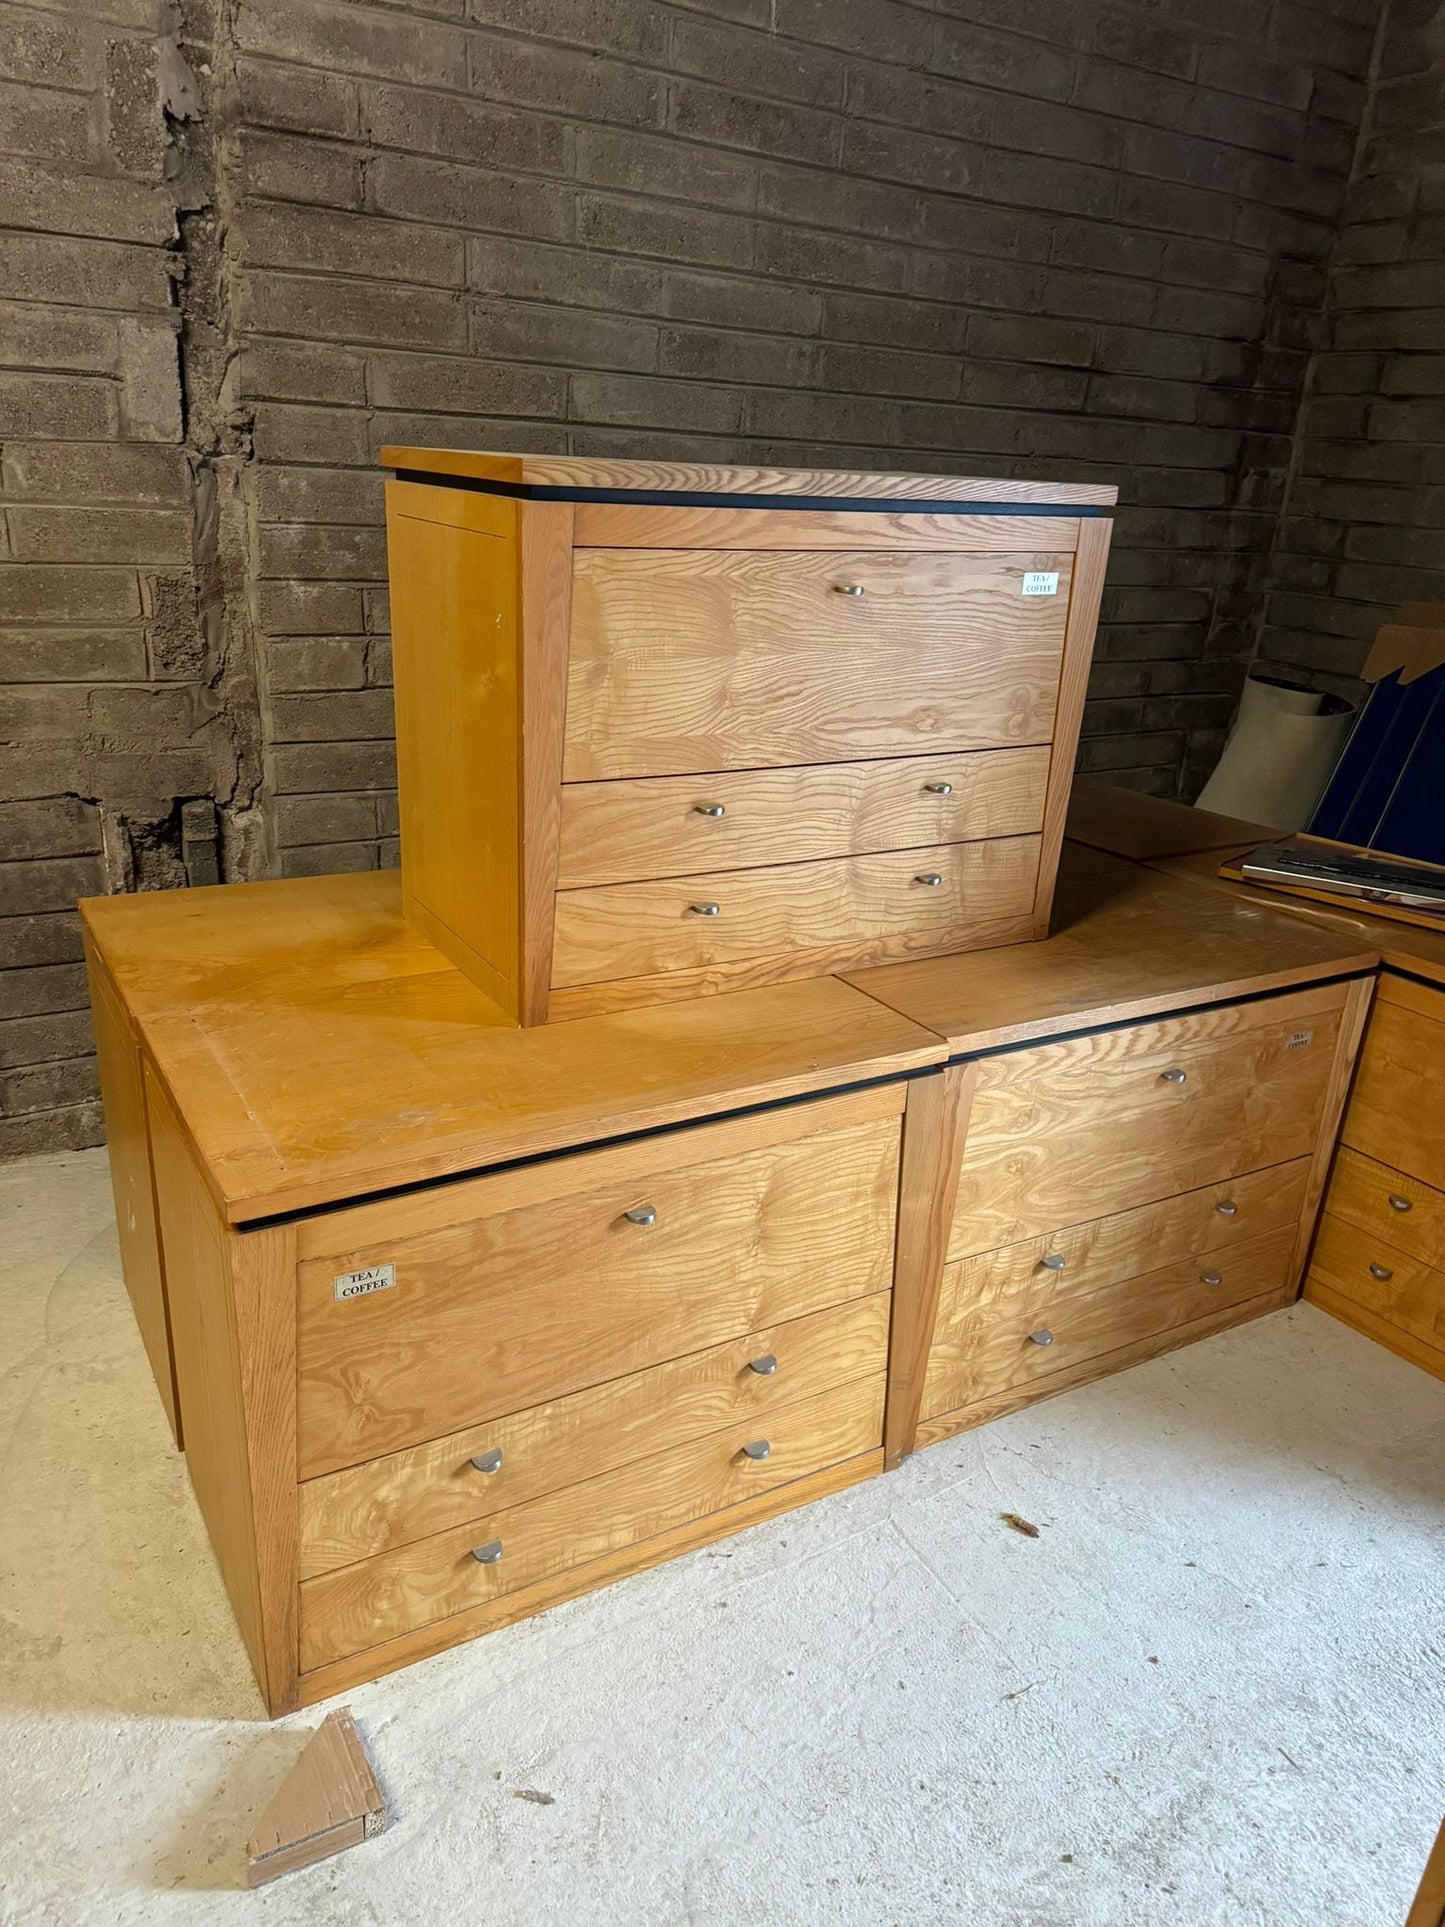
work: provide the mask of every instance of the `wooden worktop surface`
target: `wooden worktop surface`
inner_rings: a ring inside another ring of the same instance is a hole
[[[1376,919],[1290,913],[1190,868],[1178,875],[1071,843],[1062,863],[1052,936],[1046,941],[887,966],[519,1031],[401,917],[399,877],[389,872],[94,899],[81,905],[90,941],[115,983],[190,1134],[226,1218],[237,1224],[922,1067],[965,1053],[1375,968],[1382,952]],[[1169,860],[1215,867],[1215,856]]]
[[[1200,890],[1193,882],[1100,853],[1065,845],[1050,937],[1046,941],[855,971],[845,979],[946,1039],[951,1053],[968,1053],[1070,1030],[1138,1018],[1177,1008],[1218,1002],[1375,968],[1379,955],[1376,944],[1347,931],[1312,928],[1272,908]]]
[[[1066,835],[1077,843],[1135,861],[1147,861],[1212,850],[1224,851],[1259,844],[1277,833],[1268,827],[1161,799],[1087,777],[1076,777],[1072,786],[1066,824]]]
[[[1108,484],[1038,482],[1015,478],[963,477],[927,473],[811,470],[631,459],[536,455],[389,445],[379,450],[382,467],[409,473],[448,475],[480,483],[527,489],[532,488],[810,497],[988,502],[1113,507],[1118,489]]]
[[[1241,883],[1219,876],[1220,863],[1256,847],[1258,838],[1226,849],[1159,860],[1148,866],[1161,875],[1205,885],[1240,902],[1265,902],[1298,920],[1356,942],[1372,944],[1386,968],[1402,971],[1445,985],[1445,930],[1438,931],[1346,908],[1337,909],[1250,883]]]
[[[1330,907],[1255,884],[1240,883],[1219,876],[1220,865],[1280,833],[1269,828],[1151,797],[1092,779],[1077,778],[1071,795],[1066,834],[1098,851],[1143,863],[1159,874],[1206,885],[1237,901],[1278,911],[1363,948],[1373,946],[1384,965],[1445,984],[1445,933],[1344,907]]]
[[[119,989],[194,1143],[227,1220],[238,1223],[928,1065],[946,1054],[938,1040],[888,1007],[833,979],[810,980],[520,1031],[401,918],[399,876],[388,872],[93,899],[80,906],[91,941]]]

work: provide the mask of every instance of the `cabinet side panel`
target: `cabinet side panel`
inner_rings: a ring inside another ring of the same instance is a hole
[[[1073,569],[1054,728],[1035,905],[1035,937],[1047,938],[1093,652],[1112,532],[1111,520],[1082,520]]]
[[[420,929],[513,1018],[520,1006],[520,730],[517,506],[508,500],[412,483],[389,482],[386,492],[403,884],[407,912]]]
[[[145,1078],[163,1251],[169,1279],[177,1388],[190,1477],[266,1707],[274,1716],[296,1704],[297,1520],[295,1422],[295,1232],[289,1228],[235,1234],[222,1224],[170,1102],[148,1069]]]
[[[108,1153],[124,1279],[147,1356],[177,1445],[183,1444],[175,1383],[169,1313],[156,1210],[140,1046],[109,974],[90,944],[86,944],[87,968],[107,1138]]]
[[[570,503],[531,503],[522,511],[521,550],[523,685],[522,975],[519,1013],[523,1025],[546,1021],[551,968],[561,822],[561,795],[572,584],[574,509]]]

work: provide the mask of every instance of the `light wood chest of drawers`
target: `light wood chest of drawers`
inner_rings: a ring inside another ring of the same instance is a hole
[[[1127,865],[1076,861],[1064,873],[1052,938],[519,1029],[405,919],[394,875],[324,878],[97,901],[84,907],[127,1284],[267,1706],[275,1713],[317,1699],[875,1474],[913,1447],[1284,1303],[1294,1297],[1378,960],[1368,946]],[[1389,1046],[1361,1078],[1325,1234],[1374,1235],[1383,1153],[1417,1159],[1375,1135],[1377,1068],[1436,1040],[1393,1042],[1391,999],[1373,1036]],[[1444,1193],[1423,1150],[1389,1222],[1403,1263],[1390,1331],[1425,1330]],[[1423,1146],[1433,1143],[1428,1079],[1406,1083]],[[837,823],[830,789],[811,820]]]
[[[1307,1298],[1439,1376],[1445,1377],[1445,1074],[1445,988],[1388,972],[1382,976],[1363,1046],[1306,1285]]]
[[[1108,541],[1113,490],[1091,486],[570,461],[389,447],[388,529],[404,884],[409,916],[516,1021],[527,1025],[914,955],[1013,943],[1045,933]]]

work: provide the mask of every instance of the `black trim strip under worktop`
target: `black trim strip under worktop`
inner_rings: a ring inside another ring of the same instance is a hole
[[[873,512],[918,514],[1103,518],[1113,515],[1112,507],[1029,502],[975,502],[892,497],[816,496],[542,485],[406,469],[392,471],[397,481],[532,501],[694,508],[774,509]]]

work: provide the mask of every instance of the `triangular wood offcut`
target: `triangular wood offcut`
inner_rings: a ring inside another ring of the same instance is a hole
[[[272,1799],[247,1844],[247,1885],[254,1887],[339,1852],[386,1829],[385,1803],[349,1708],[329,1713]]]

